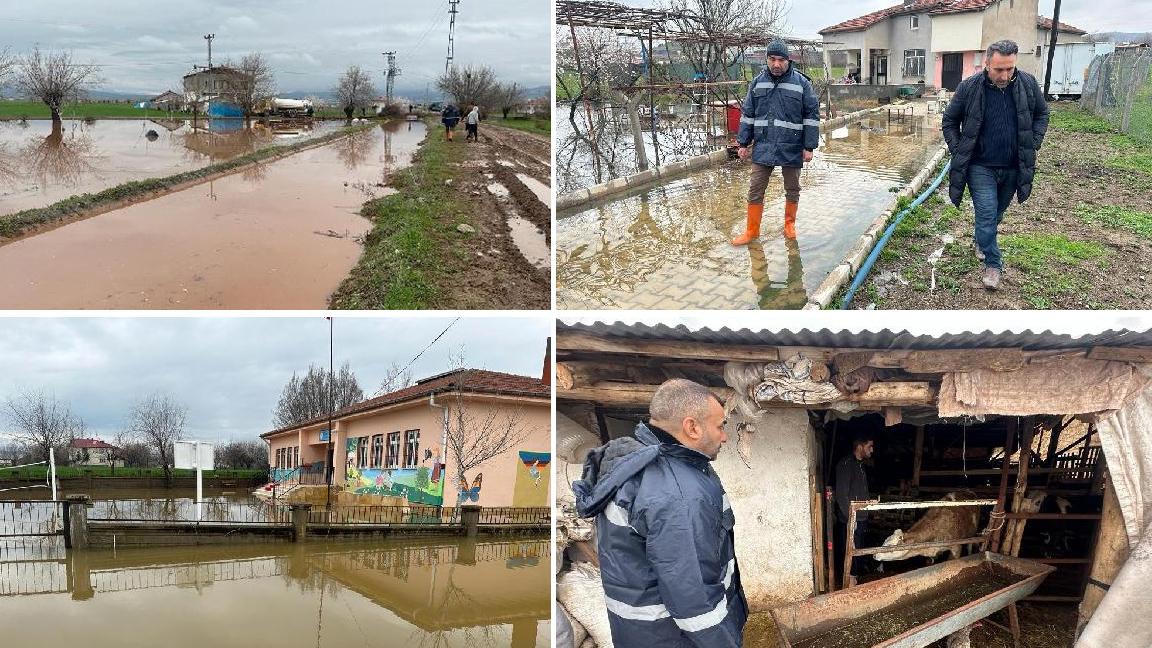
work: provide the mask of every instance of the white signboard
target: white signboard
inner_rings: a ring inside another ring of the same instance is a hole
[[[180,469],[189,469],[214,470],[214,445],[206,442],[184,441],[179,441],[174,443],[174,467]],[[199,459],[197,462],[197,446],[199,451]]]

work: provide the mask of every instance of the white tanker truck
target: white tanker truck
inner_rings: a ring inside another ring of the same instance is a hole
[[[274,98],[269,100],[265,111],[265,115],[270,117],[274,116],[298,118],[303,117],[312,117],[314,111],[312,101],[305,99],[296,99]]]

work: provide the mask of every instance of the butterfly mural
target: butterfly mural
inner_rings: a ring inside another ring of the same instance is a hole
[[[465,487],[460,490],[459,497],[459,501],[461,503],[470,501],[475,503],[479,501],[480,493],[482,482],[482,473],[478,473],[472,483],[471,488],[467,488],[467,483],[465,482]]]

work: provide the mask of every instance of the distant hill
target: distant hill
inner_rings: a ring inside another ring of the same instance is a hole
[[[1152,32],[1102,32],[1091,35],[1093,39],[1103,42],[1146,42],[1152,45]]]

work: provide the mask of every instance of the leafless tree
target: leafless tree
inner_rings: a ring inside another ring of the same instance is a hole
[[[116,462],[120,462],[124,467],[139,468],[146,468],[155,466],[157,462],[152,449],[149,445],[135,438],[134,434],[123,430],[116,434],[111,444],[116,448],[109,451],[109,458],[113,466],[112,471],[114,475]]]
[[[447,447],[455,462],[458,492],[468,488],[469,473],[497,456],[513,450],[535,431],[533,427],[524,421],[522,413],[516,408],[478,406],[474,401],[465,397],[463,392],[467,383],[469,370],[464,370],[455,382],[458,388],[445,399],[448,404],[448,416],[446,435]]]
[[[640,54],[635,39],[624,39],[611,30],[591,28],[576,28],[575,36],[579,44],[579,62],[572,41],[572,31],[566,28],[559,28],[556,34],[557,49],[556,56],[557,97],[566,97],[574,101],[583,99],[596,100],[606,99],[612,87],[628,86],[634,84],[640,76],[632,65],[632,59]]]
[[[320,418],[363,400],[364,396],[355,376],[347,362],[338,371],[333,382],[328,370],[311,364],[303,378],[294,373],[283,390],[277,406],[273,411],[273,423],[279,427],[286,427],[307,421]]]
[[[50,394],[43,392],[26,392],[15,397],[8,398],[5,403],[5,414],[13,429],[15,440],[31,453],[33,461],[44,461],[48,459],[50,449],[56,449],[58,463],[67,463],[67,453],[63,451],[74,438],[84,435],[85,423],[72,413],[68,405]]]
[[[492,105],[494,93],[498,85],[494,71],[489,66],[480,67],[469,66],[465,67],[453,67],[446,73],[440,76],[437,81],[437,88],[451,96],[463,112],[467,112],[466,108],[474,105],[483,106]]]
[[[269,64],[260,52],[254,52],[244,56],[238,65],[231,66],[239,73],[232,82],[231,90],[235,100],[244,112],[245,117],[250,117],[257,112],[258,107],[272,97],[276,91],[275,80]]]
[[[498,84],[494,96],[494,106],[500,110],[504,119],[507,119],[510,112],[524,103],[524,98],[522,90],[517,83],[502,83]]]
[[[786,31],[785,19],[789,5],[783,0],[666,0],[668,9],[683,13],[686,17],[672,21],[679,30],[717,38],[700,42],[681,42],[681,51],[698,73],[703,73],[709,81],[726,78],[728,69],[737,61],[741,54],[739,49],[727,46],[720,40],[719,36],[735,34],[761,40],[765,46],[774,37]]]
[[[173,447],[175,442],[183,439],[187,412],[186,408],[166,395],[154,394],[137,403],[130,412],[128,424],[126,428],[138,441],[150,447],[159,461],[164,472],[166,481],[170,481],[173,458]]]
[[[29,98],[43,102],[50,108],[52,121],[57,122],[61,120],[60,112],[64,104],[78,101],[84,97],[88,89],[102,82],[98,74],[99,68],[92,64],[83,64],[73,61],[71,52],[42,52],[37,46],[31,53],[19,59],[15,84],[19,92]]]
[[[351,65],[340,78],[333,91],[340,105],[348,118],[351,119],[355,109],[368,106],[376,96],[377,92],[370,79],[369,75],[356,65]]]
[[[217,468],[246,469],[268,469],[268,454],[267,447],[264,442],[254,440],[240,441],[233,440],[225,444],[215,446],[215,464]]]
[[[10,55],[9,50],[6,48],[0,51],[0,86],[2,86],[6,83],[8,78],[14,70],[16,65],[16,60]]]
[[[36,179],[41,186],[57,185],[72,186],[77,185],[86,176],[97,174],[101,157],[95,154],[95,146],[91,136],[73,129],[69,134],[65,136],[61,121],[54,121],[50,134],[42,139],[38,137],[32,139],[20,151],[20,158],[24,167],[24,175]]]
[[[377,394],[386,394],[406,388],[414,384],[411,372],[408,368],[402,367],[397,362],[392,362],[385,372],[385,375],[377,391]]]

